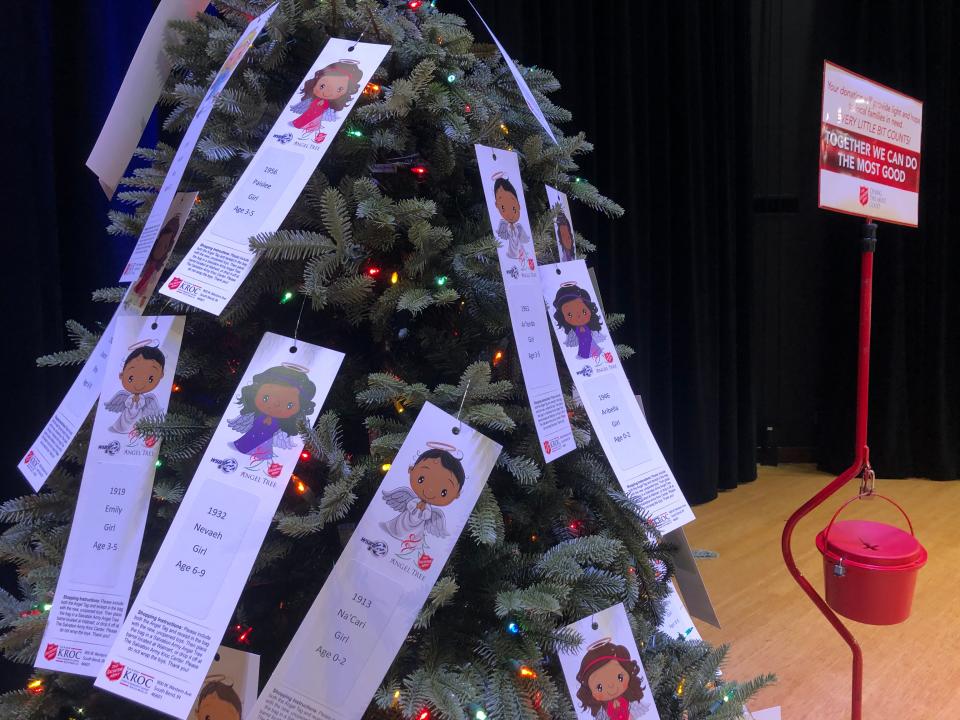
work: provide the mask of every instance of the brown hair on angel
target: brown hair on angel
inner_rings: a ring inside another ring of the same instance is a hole
[[[583,708],[600,720],[632,720],[642,717],[649,707],[640,701],[645,697],[640,664],[631,658],[629,650],[625,646],[617,644],[607,636],[591,644],[584,655],[576,679],[579,685],[576,695]]]
[[[408,468],[409,486],[382,492],[383,499],[390,508],[399,514],[388,521],[380,523],[382,529],[403,543],[401,554],[403,555],[422,548],[427,534],[442,538],[447,536],[444,513],[440,508],[448,506],[460,497],[465,478],[461,452],[454,446],[448,443],[433,441],[427,443],[427,447]]]
[[[494,204],[502,219],[497,227],[496,236],[507,243],[507,257],[523,262],[526,257],[526,250],[524,246],[530,242],[530,236],[520,221],[522,209],[518,193],[504,172],[498,171],[492,175]]]
[[[312,133],[316,133],[313,142],[320,143],[326,138],[326,134],[320,131],[322,127],[322,121],[332,121],[336,119],[336,113],[343,110],[360,88],[363,73],[356,61],[343,59],[324,67],[316,72],[313,77],[306,80],[301,90],[302,100],[289,108],[294,112],[300,113],[299,117],[288,124],[302,131],[302,138],[306,138]]]
[[[211,675],[206,678],[205,683],[198,695],[195,718],[199,720],[241,720],[243,712],[241,699],[232,685],[226,682],[227,678],[225,675]]]
[[[131,344],[128,349],[129,353],[118,376],[122,387],[104,405],[106,410],[119,414],[118,418],[107,428],[112,432],[120,434],[131,434],[134,430],[136,422],[142,418],[160,416],[163,411],[156,397],[151,391],[155,389],[164,376],[165,356],[159,348],[159,340],[151,338]]]

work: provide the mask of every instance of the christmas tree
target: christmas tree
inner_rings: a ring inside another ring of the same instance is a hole
[[[527,107],[495,46],[477,42],[462,19],[424,2],[284,0],[261,38],[221,94],[180,186],[200,194],[171,263],[178,262],[229,192],[314,57],[329,37],[358,38],[393,46],[280,230],[249,240],[261,260],[219,318],[154,295],[146,313],[186,313],[189,318],[173,398],[165,418],[139,422],[137,430],[163,439],[138,578],[144,577],[212,432],[232,398],[237,378],[264,331],[271,330],[342,351],[347,356],[316,426],[302,429],[307,449],[281,504],[223,643],[261,654],[266,673],[275,665],[339,554],[343,539],[363,512],[419,409],[427,400],[502,443],[504,449],[452,557],[367,712],[367,717],[520,718],[575,717],[556,657],[579,643],[563,626],[620,601],[626,605],[661,718],[739,718],[744,701],[772,678],[737,684],[716,676],[727,650],[659,633],[672,556],[637,504],[623,494],[575,397],[565,397],[579,449],[550,464],[543,462],[525,394],[474,154],[474,142],[519,152],[537,254],[545,263],[556,260],[552,212],[538,188],[548,182],[592,210],[616,217],[622,209],[576,175],[576,158],[592,149],[583,134],[563,134],[571,115],[547,98],[559,83],[547,69],[522,70],[560,143],[550,143]],[[33,663],[56,584],[71,519],[89,430],[85,427],[41,493],[8,502],[2,509],[1,558],[18,566],[21,598],[0,594],[1,650],[10,660]],[[172,143],[137,151],[149,164],[123,180],[130,211],[110,215],[110,234],[138,237],[182,133],[239,33],[262,3],[215,2],[218,13],[175,24],[176,38],[167,50],[174,69],[162,97],[163,129]],[[91,679],[38,671],[26,689],[0,696],[0,714],[6,718],[140,718],[157,713],[93,689]],[[40,359],[44,365],[76,365],[90,353],[100,333],[72,322],[68,328],[78,347]],[[97,302],[118,303],[122,287],[95,291]],[[596,249],[586,237],[576,236],[581,255]],[[608,313],[611,331],[625,316]],[[616,347],[623,360],[631,348]]]

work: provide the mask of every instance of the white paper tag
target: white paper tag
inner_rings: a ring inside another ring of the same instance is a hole
[[[524,199],[518,161],[515,153],[477,144],[475,149],[489,216],[494,235],[499,245],[498,254],[513,331],[523,377],[544,460],[549,463],[576,448],[564,401],[543,303],[529,220]]]
[[[99,136],[86,162],[87,167],[96,174],[107,197],[112,198],[160,95],[163,86],[170,72],[170,65],[163,48],[170,38],[169,23],[174,20],[189,20],[206,7],[209,0],[161,0],[139,44]]]
[[[550,126],[534,96],[519,70],[498,39],[472,2],[467,0],[494,42],[512,75],[528,108],[537,120],[551,140],[557,145],[558,142]]]
[[[588,416],[623,491],[646,511],[663,534],[694,520],[694,516],[659,448],[631,389],[608,331],[604,315],[595,301],[588,272],[583,259],[540,267],[540,274],[544,299],[552,316],[555,334]]]
[[[105,365],[105,399],[97,409],[74,516],[56,590],[35,665],[43,668],[95,677],[123,619],[130,596],[146,520],[160,444],[155,437],[139,437],[133,427],[139,419],[165,414],[171,390],[182,338],[185,317],[146,318],[131,316],[116,319],[115,339]]]
[[[252,268],[257,256],[249,250],[249,237],[277,230],[332,142],[366,84],[391,46],[331,38],[290,99],[257,152],[219,210],[162,289],[160,293],[219,316]]]
[[[428,403],[423,408],[336,564],[258,700],[253,720],[359,720],[406,638],[465,525],[502,447]]]
[[[577,259],[575,235],[568,200],[566,194],[548,185],[544,185],[550,209],[560,205],[560,211],[554,223],[554,231],[557,244],[558,257],[561,263]]]
[[[158,252],[154,244],[168,239],[171,229],[170,210],[183,172],[196,146],[203,128],[212,110],[216,99],[249,49],[276,9],[275,4],[249,23],[231,50],[200,104],[181,141],[136,245],[120,278],[120,282],[129,282],[140,278],[145,265],[155,264],[157,257],[168,251],[161,247]]]
[[[583,642],[575,653],[559,653],[562,669],[578,720],[595,720],[602,709],[609,720],[659,720],[659,716],[624,606],[620,603],[567,626],[583,637]]]
[[[260,659],[258,655],[245,652],[224,646],[220,646],[189,715],[198,720],[240,720],[244,717],[248,717],[257,697]]]
[[[296,428],[300,421],[313,424],[343,359],[343,354],[297,340],[297,353],[291,353],[292,339],[266,332],[235,393],[207,449],[152,566],[99,673],[96,686],[179,718],[186,717],[197,696],[260,548],[303,445]]]
[[[673,582],[668,583],[669,593],[666,599],[664,619],[658,629],[674,638],[680,636],[686,640],[702,640],[702,637],[695,626],[680,597]]]

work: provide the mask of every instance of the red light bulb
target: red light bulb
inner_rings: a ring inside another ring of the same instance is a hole
[[[427,167],[423,165],[416,165],[412,167],[411,166],[410,171],[419,178],[423,178],[430,173]]]
[[[417,11],[423,4],[422,0],[409,0],[407,3],[407,7],[411,10]],[[426,720],[425,718],[420,720]]]

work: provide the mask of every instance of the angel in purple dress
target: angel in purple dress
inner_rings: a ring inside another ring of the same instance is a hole
[[[600,358],[602,351],[601,343],[606,341],[606,336],[601,331],[601,322],[598,308],[591,298],[589,293],[572,282],[562,284],[558,290],[553,305],[555,310],[554,318],[558,325],[566,334],[565,346],[578,348],[577,357],[583,359]]]
[[[409,469],[409,488],[400,488],[383,492],[383,499],[398,515],[389,521],[380,523],[381,528],[402,543],[401,556],[425,545],[425,535],[430,534],[440,538],[448,537],[443,511],[439,508],[449,505],[460,496],[465,479],[465,472],[460,460],[450,452],[457,449],[444,443],[428,443],[429,449],[422,453]]]
[[[125,362],[119,377],[122,388],[103,406],[109,411],[121,414],[108,429],[112,432],[122,434],[132,434],[136,423],[140,418],[157,416],[163,412],[154,394],[148,391],[155,389],[164,375],[165,355],[149,341],[133,347]]]
[[[313,400],[317,388],[307,375],[307,368],[289,363],[284,363],[254,375],[251,384],[242,389],[237,404],[241,406],[241,414],[228,421],[228,427],[244,435],[229,444],[233,449],[250,456],[255,462],[272,458],[274,447],[289,449],[295,446],[289,437],[298,434],[298,425],[301,420],[305,421],[315,408]]]

